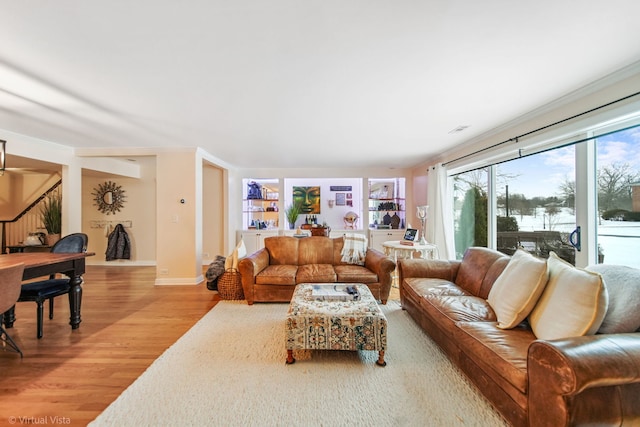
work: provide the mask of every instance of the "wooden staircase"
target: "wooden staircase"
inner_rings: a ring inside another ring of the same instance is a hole
[[[60,195],[62,180],[59,180],[54,184],[33,202],[29,205],[13,219],[0,221],[2,225],[1,236],[1,254],[7,253],[7,246],[17,245],[22,243],[31,232],[47,232],[41,220],[41,207],[46,197],[51,194],[55,194]]]

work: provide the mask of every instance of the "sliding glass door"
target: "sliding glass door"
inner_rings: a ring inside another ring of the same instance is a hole
[[[502,163],[495,166],[496,221],[496,248],[500,251],[512,255],[516,249],[521,248],[540,257],[547,258],[551,250],[568,262],[575,264],[575,249],[570,243],[570,235],[576,228],[575,189],[575,147],[569,146]]]
[[[546,151],[454,176],[454,204],[457,256],[461,257],[467,247],[472,245],[493,247],[507,254],[513,254],[519,247],[545,259],[551,250],[570,263],[583,267],[589,264],[598,263],[625,265],[640,268],[640,125],[632,128],[590,139],[586,133],[579,143]]]
[[[640,126],[618,132],[596,139],[596,173],[597,209],[595,213],[598,219],[596,223],[597,233],[597,243],[599,251],[599,262],[623,265],[640,268]]]

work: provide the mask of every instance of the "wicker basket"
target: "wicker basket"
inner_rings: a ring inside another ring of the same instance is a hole
[[[217,286],[220,297],[225,300],[240,300],[244,299],[244,295],[242,285],[240,272],[235,268],[228,269],[219,277]]]

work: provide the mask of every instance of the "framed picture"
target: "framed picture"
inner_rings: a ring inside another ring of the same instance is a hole
[[[346,199],[349,200],[353,199],[352,198],[352,193],[347,193],[346,195]]]
[[[320,186],[312,186],[308,187],[304,186],[293,186],[293,202],[301,205],[301,214],[321,214],[320,203],[321,197]]]
[[[335,198],[337,207],[338,206],[345,206],[346,204],[346,197],[345,199],[346,194],[344,193],[336,193],[336,198]]]

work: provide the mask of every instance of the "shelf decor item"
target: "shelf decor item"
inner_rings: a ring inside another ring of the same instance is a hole
[[[262,186],[261,184],[255,181],[252,181],[246,185],[248,186],[247,193],[247,199],[263,199],[263,195]]]
[[[354,229],[356,228],[359,217],[357,213],[352,211],[348,211],[345,215],[343,219],[344,220],[345,228],[350,229]]]

